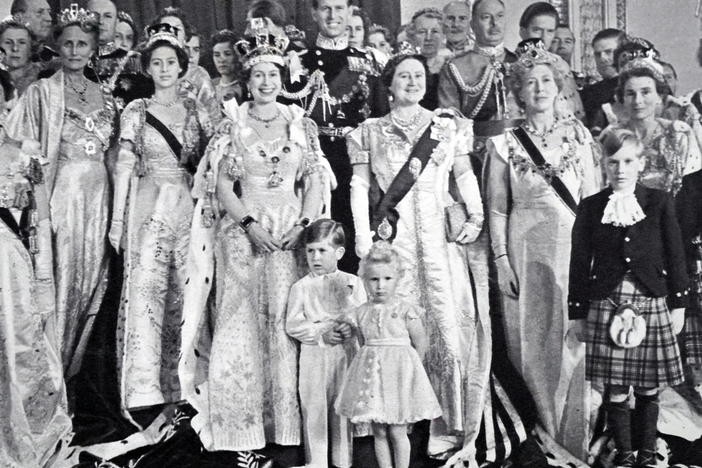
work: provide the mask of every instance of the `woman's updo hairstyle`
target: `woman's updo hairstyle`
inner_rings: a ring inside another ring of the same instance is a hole
[[[605,158],[610,157],[619,151],[626,144],[630,144],[635,146],[635,153],[639,158],[643,156],[644,149],[644,145],[634,132],[625,128],[618,127],[610,130],[603,134],[600,139],[603,150],[603,154]]]
[[[394,49],[394,45],[395,39],[392,34],[388,28],[382,25],[378,24],[371,24],[368,29],[367,34],[365,37],[365,42],[367,46],[368,43],[367,38],[371,35],[377,33],[382,34],[390,46]]]
[[[386,88],[390,88],[397,68],[400,64],[406,60],[413,59],[419,61],[422,65],[425,71],[425,75],[428,76],[429,74],[426,58],[420,54],[420,52],[417,47],[408,42],[403,42],[398,45],[398,53],[392,56],[388,61],[381,74],[381,80]]]
[[[187,73],[189,61],[187,53],[176,37],[175,30],[171,25],[164,23],[158,23],[150,26],[146,29],[147,34],[149,38],[139,52],[141,54],[140,58],[142,70],[146,70],[149,66],[152,55],[155,50],[160,47],[169,47],[175,51],[181,70],[178,77],[181,78]]]
[[[359,276],[365,280],[369,268],[373,265],[383,264],[386,265],[390,265],[400,278],[404,273],[404,268],[402,260],[398,252],[389,242],[381,240],[375,242],[371,247],[369,253],[360,261],[359,272]]]
[[[10,29],[20,29],[26,31],[31,42],[32,46],[36,43],[36,37],[30,29],[27,23],[22,21],[19,17],[15,16],[9,16],[0,22],[0,36]]]
[[[563,89],[564,83],[564,78],[556,65],[558,60],[558,56],[546,50],[543,41],[537,38],[532,38],[521,41],[518,45],[516,51],[518,58],[516,62],[510,64],[510,69],[509,86],[518,105],[523,109],[525,105],[520,96],[525,78],[532,69],[537,65],[545,65],[552,71],[557,88],[559,92]]]
[[[133,47],[134,49],[139,42],[139,32],[132,17],[126,12],[121,10],[117,12],[117,23],[124,23],[130,26],[133,34]]]
[[[95,47],[98,48],[100,31],[99,26],[99,15],[94,12],[88,11],[82,8],[78,8],[77,4],[72,4],[70,8],[64,9],[59,15],[58,20],[54,28],[53,33],[54,41],[57,41],[67,27],[78,26],[83,32],[93,36]]]

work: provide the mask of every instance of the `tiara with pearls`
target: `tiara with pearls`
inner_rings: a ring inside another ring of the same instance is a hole
[[[73,3],[66,9],[62,10],[58,17],[57,23],[59,27],[65,27],[74,24],[80,24],[82,28],[88,25],[97,27],[99,24],[99,15],[95,12],[89,11],[79,7],[78,3]]]

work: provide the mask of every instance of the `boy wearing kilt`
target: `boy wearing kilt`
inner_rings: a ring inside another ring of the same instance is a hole
[[[586,342],[586,379],[605,385],[607,422],[612,431],[617,451],[614,462],[617,467],[655,467],[656,430],[658,415],[658,388],[680,384],[683,380],[682,362],[675,335],[680,332],[684,323],[684,311],[688,299],[684,249],[671,195],[636,183],[645,165],[642,143],[632,131],[619,129],[608,133],[603,141],[605,167],[610,186],[598,193],[581,201],[573,228],[569,288],[569,318],[574,321],[574,330],[579,339]],[[628,396],[632,386],[636,401],[632,416],[629,409]],[[639,447],[633,446],[631,433],[634,426],[640,433]]]

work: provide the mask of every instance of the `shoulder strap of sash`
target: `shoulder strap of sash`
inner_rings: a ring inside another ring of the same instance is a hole
[[[522,127],[517,127],[511,131],[515,136],[528,155],[537,166],[544,166],[546,162],[542,154],[530,138]],[[550,180],[546,180],[554,190],[556,194],[574,214],[577,210],[577,203],[568,189],[561,179],[555,175]]]

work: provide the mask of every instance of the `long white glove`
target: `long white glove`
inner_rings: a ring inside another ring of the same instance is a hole
[[[370,186],[368,182],[358,175],[353,175],[350,184],[350,202],[354,224],[356,234],[355,237],[355,250],[356,254],[359,258],[363,258],[369,251],[372,245],[374,233],[370,229],[369,202],[368,194]]]
[[[130,178],[138,157],[130,150],[122,147],[119,152],[114,181],[115,186],[114,190],[113,213],[113,217],[110,229],[108,233],[108,239],[110,243],[117,252],[120,249],[124,232],[124,224],[123,220],[125,213],[127,199],[129,190]]]
[[[457,242],[463,244],[474,242],[479,235],[483,227],[484,215],[482,200],[479,189],[477,180],[471,168],[456,179],[456,185],[465,204],[469,219],[464,225],[462,230],[457,239]]]

